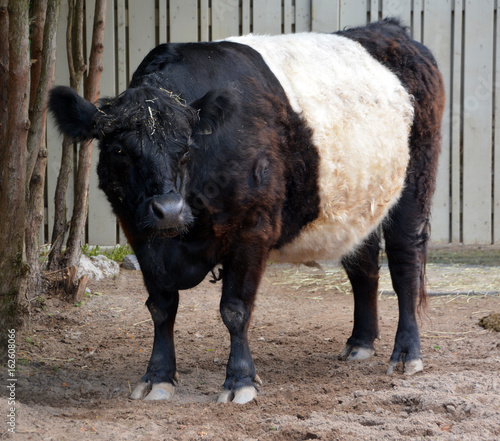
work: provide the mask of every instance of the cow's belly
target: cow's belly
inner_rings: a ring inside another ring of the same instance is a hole
[[[409,137],[413,116],[412,100],[395,75],[369,55],[361,45],[347,38],[335,35],[309,33],[269,37],[249,36],[233,38],[232,41],[248,45],[259,52],[270,69],[281,83],[294,110],[302,115],[305,121],[313,130],[313,142],[319,153],[318,189],[320,197],[320,211],[317,219],[303,228],[299,236],[272,253],[271,259],[292,262],[338,258],[353,249],[372,231],[377,227],[401,195],[409,158]]]

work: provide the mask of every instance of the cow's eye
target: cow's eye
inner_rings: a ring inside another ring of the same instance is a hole
[[[128,156],[124,148],[118,146],[114,148],[113,147],[112,153],[117,157],[121,158],[125,158]]]

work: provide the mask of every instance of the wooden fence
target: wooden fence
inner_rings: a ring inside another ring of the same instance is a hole
[[[443,124],[442,151],[432,219],[432,239],[434,243],[500,244],[500,125],[494,123],[500,111],[500,93],[496,92],[500,77],[496,62],[500,59],[499,0],[218,0],[108,0],[103,76],[101,82],[101,95],[114,95],[124,90],[134,70],[150,49],[162,42],[215,40],[238,34],[253,33],[277,34],[307,31],[330,32],[349,26],[359,25],[388,16],[399,16],[409,27],[413,37],[430,47],[437,59],[446,83],[447,104]],[[125,241],[102,193],[97,188],[95,165],[92,173],[87,242],[93,245],[113,245]],[[48,169],[45,225],[40,240],[47,242],[52,229],[53,198],[59,165],[61,139],[50,124],[48,130],[49,165]],[[56,71],[56,84],[67,84],[69,76],[66,61],[65,40],[67,1],[62,0]],[[91,36],[92,17],[95,0],[86,0],[87,38]],[[67,202],[72,206],[71,188]],[[97,149],[94,149],[94,165],[97,161]]]

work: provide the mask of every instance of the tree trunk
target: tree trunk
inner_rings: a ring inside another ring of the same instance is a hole
[[[93,143],[92,141],[87,141],[82,143],[80,147],[76,186],[75,202],[65,257],[65,266],[77,265],[81,255],[81,249],[84,236],[88,209],[88,204],[91,158]],[[106,12],[106,0],[96,0],[91,50],[88,75],[85,82],[85,98],[91,102],[97,101],[99,94],[99,87],[101,74],[103,69],[102,62]]]
[[[51,247],[48,260],[48,268],[51,270],[61,269],[64,265],[62,252],[65,236],[68,228],[67,217],[66,195],[73,162],[73,143],[71,139],[65,136],[62,145],[61,165],[57,181],[54,199],[54,222],[51,240]],[[69,8],[67,21],[66,42],[67,57],[70,76],[70,86],[78,93],[83,75],[87,68],[83,54],[84,4],[83,0],[70,0],[68,4]]]
[[[27,138],[30,125],[28,117],[29,105],[30,58],[29,47],[29,0],[10,0],[8,7],[9,16],[16,18],[9,21],[9,48],[8,113],[5,143],[1,166],[2,186],[0,193],[0,210],[4,215],[0,217],[0,242],[2,246],[2,257],[0,261],[0,337],[0,350],[2,357],[7,352],[7,329],[16,328],[18,318],[24,318],[24,310],[27,306],[22,295],[25,291],[27,272],[24,249],[24,229],[26,209],[26,176]]]
[[[3,154],[5,150],[6,131],[7,125],[8,93],[8,79],[9,57],[9,37],[8,33],[9,29],[8,4],[8,0],[0,0],[0,40],[2,43],[0,46],[0,115],[3,115],[0,118],[0,190],[2,187],[2,175],[1,164],[3,164]]]
[[[46,120],[46,105],[49,91],[53,84],[54,78],[57,28],[60,0],[43,0],[46,5],[45,9],[46,15],[37,19],[44,22],[44,32],[41,46],[44,50],[40,52],[40,57],[33,66],[41,65],[36,74],[31,76],[32,106],[30,113],[31,127],[28,138],[28,145],[27,182],[29,191],[28,196],[26,223],[26,250],[27,262],[30,269],[30,275],[28,281],[27,294],[28,300],[41,293],[41,274],[39,244],[39,231],[43,218],[43,203],[44,187],[47,158],[47,152],[45,144]],[[38,84],[34,85],[32,81],[38,77]],[[32,37],[32,48],[34,43]]]

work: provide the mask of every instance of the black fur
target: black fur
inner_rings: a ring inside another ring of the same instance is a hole
[[[76,141],[79,141],[95,137],[97,133],[95,126],[95,119],[97,111],[96,107],[91,103],[83,99],[71,88],[63,86],[59,86],[52,89],[49,96],[49,107],[52,113],[56,116],[54,119],[60,132],[62,132]]]

